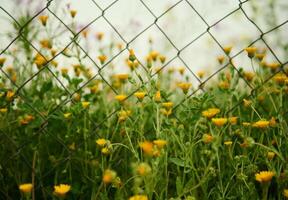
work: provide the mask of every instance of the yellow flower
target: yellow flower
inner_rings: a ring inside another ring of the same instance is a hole
[[[151,156],[153,155],[153,143],[149,141],[143,141],[145,142],[141,142],[139,145],[142,150],[144,153],[145,154]]]
[[[243,122],[242,125],[246,127],[251,125],[251,123],[247,122]]]
[[[135,91],[134,96],[138,98],[138,100],[141,100],[139,101],[143,100],[144,96],[145,98],[146,93],[144,92],[136,92]]]
[[[118,112],[118,121],[121,122],[125,121],[131,114],[131,111],[129,110],[124,111],[126,110],[124,110],[122,110]]]
[[[223,49],[226,54],[229,55],[232,49],[232,46],[225,46]]]
[[[273,152],[268,152],[267,154],[267,158],[270,160],[272,160],[275,156],[276,154]]]
[[[237,119],[239,118],[235,117],[230,117],[229,119],[229,123],[233,125],[237,124]]]
[[[252,103],[252,101],[250,100],[243,99],[244,108],[245,107],[249,107]]]
[[[217,126],[220,127],[226,124],[228,120],[226,119],[228,118],[212,118],[212,123]]]
[[[157,57],[159,56],[159,52],[157,51],[151,51],[149,54],[149,56],[154,60],[152,61],[156,61]]]
[[[7,59],[3,57],[1,58],[0,59],[0,66],[1,68],[4,64],[6,60]]]
[[[97,32],[96,34],[96,38],[100,41],[103,39],[104,35],[104,33],[102,32]]]
[[[283,73],[279,73],[277,74],[272,78],[274,79],[276,83],[280,84],[284,84],[288,77]]]
[[[197,76],[201,79],[204,77],[205,73],[206,72],[202,70],[197,72]]]
[[[34,63],[35,63],[38,69],[39,69],[46,64],[47,61],[45,57],[39,54],[37,54],[34,59]]]
[[[231,141],[226,141],[225,140],[224,145],[229,146],[230,146],[234,143]]]
[[[136,57],[133,49],[130,49],[129,52],[129,60],[133,62],[136,60]]]
[[[117,100],[120,102],[122,102],[128,97],[126,95],[122,94],[118,95],[116,95],[115,98]]]
[[[262,53],[257,54],[256,52],[255,57],[260,61],[262,61],[265,56],[265,55],[266,54]]]
[[[191,83],[187,83],[184,82],[180,83],[179,82],[178,86],[181,90],[182,88],[183,93],[186,94],[187,94],[188,91],[192,84]]]
[[[0,113],[7,113],[8,109],[6,108],[1,108],[0,111]]]
[[[63,115],[65,119],[69,119],[71,117],[72,113],[64,113]]]
[[[139,174],[141,176],[145,176],[149,174],[150,174],[151,170],[151,167],[146,163],[140,163],[137,167],[136,172],[137,170],[137,174]]]
[[[227,81],[221,81],[218,83],[218,87],[222,89],[229,89],[230,85],[231,84]]]
[[[160,55],[159,58],[160,61],[163,65],[165,63],[166,59],[167,58],[163,55]]]
[[[255,75],[253,72],[249,72],[247,71],[243,73],[244,77],[247,81],[252,81]]]
[[[42,15],[38,17],[40,18],[39,19],[43,26],[46,26],[48,18],[48,16],[46,15]]]
[[[284,189],[283,194],[287,199],[288,197],[288,189]]]
[[[27,183],[19,185],[19,190],[24,193],[31,193],[32,189],[33,189],[33,185],[30,183]]]
[[[253,124],[252,126],[258,128],[267,128],[269,125],[269,121],[264,120],[260,120],[254,123]]]
[[[14,92],[9,90],[8,92],[7,90],[6,99],[7,101],[11,101],[13,98],[15,94]]]
[[[107,144],[107,140],[103,138],[98,139],[96,140],[96,144],[100,146],[101,147],[105,146]]]
[[[83,108],[88,108],[88,107],[90,104],[90,102],[89,102],[83,101],[85,102],[81,102]]]
[[[145,195],[135,195],[131,197],[130,196],[129,200],[148,200],[148,197]]]
[[[247,53],[249,58],[253,58],[257,50],[257,48],[252,46],[250,47],[245,48],[245,50]]]
[[[157,91],[154,97],[154,99],[156,102],[160,102],[161,100],[161,92],[159,91]]]
[[[62,68],[61,71],[62,76],[66,76],[68,73],[68,68]]]
[[[40,41],[40,43],[42,47],[42,48],[51,49],[52,47],[52,46],[51,42],[47,39],[44,39]]]
[[[270,182],[273,177],[274,175],[275,177],[275,173],[270,171],[262,171],[256,174],[255,175],[256,182],[257,181],[261,183],[263,183]]]
[[[181,75],[183,75],[185,71],[185,67],[179,67],[178,70]]]
[[[204,134],[202,138],[203,142],[206,144],[211,143],[213,141],[214,137],[210,134]]]
[[[161,113],[168,117],[169,116],[172,114],[172,109],[171,108],[169,109],[161,109]]]
[[[115,171],[108,169],[104,171],[103,175],[102,180],[104,184],[109,184],[113,182],[116,178],[117,177],[117,173]]]
[[[110,151],[108,147],[105,147],[101,149],[101,153],[105,155],[109,155],[110,153]]]
[[[220,109],[216,108],[210,108],[202,112],[202,116],[203,116],[210,119],[211,118],[218,114],[220,111]]]
[[[217,59],[219,63],[219,64],[223,64],[223,63],[225,59],[226,58],[222,55],[220,56],[218,56]]]
[[[125,73],[121,74],[117,74],[116,73],[115,78],[121,81],[124,81],[128,79],[129,75]]]
[[[173,102],[166,102],[162,103],[162,106],[166,108],[167,109],[174,107],[173,106]]]
[[[107,59],[107,56],[105,55],[99,55],[98,58],[101,64],[104,64]]]
[[[59,196],[63,196],[62,197],[66,195],[67,192],[68,194],[69,190],[70,192],[71,186],[67,184],[62,184],[58,185],[55,185],[54,188],[54,193]]]
[[[70,14],[73,19],[76,15],[77,13],[77,11],[76,10],[70,10]]]
[[[158,146],[157,147],[157,148],[162,149],[167,143],[167,141],[162,139],[158,139],[153,141],[154,145]]]
[[[274,71],[280,67],[280,64],[276,62],[271,62],[273,63],[266,63],[266,66],[272,70],[273,71]]]

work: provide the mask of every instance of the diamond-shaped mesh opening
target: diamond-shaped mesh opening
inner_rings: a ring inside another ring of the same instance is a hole
[[[193,10],[189,5],[188,3],[183,1],[176,6],[172,9],[168,11],[165,15],[160,18],[157,23],[171,40],[176,46],[179,49],[183,47],[192,40],[196,38],[199,35],[207,29],[205,28],[207,28],[205,24],[197,14]]]
[[[238,3],[239,5],[239,1],[237,0],[222,0],[215,2],[217,1],[210,0],[203,2],[205,1],[192,0],[188,0],[188,1],[199,13],[205,20],[209,25],[211,25],[217,22],[227,15],[239,8]]]
[[[152,23],[153,23],[154,19],[153,15],[151,15],[147,9],[142,5],[140,1],[128,0],[119,0],[114,4],[105,12],[105,16],[118,31],[126,41],[127,43],[131,40],[138,34],[142,31]],[[129,9],[129,12],[126,11]]]
[[[284,2],[285,1],[278,1],[272,6],[270,6],[270,2],[266,1],[260,1],[252,0],[245,2],[242,6],[242,7],[244,11],[253,22],[264,32],[268,31],[278,25],[288,20],[287,7]],[[273,15],[271,18],[271,13],[273,13]]]
[[[227,57],[219,46],[213,39],[210,35],[206,33],[206,34],[201,37],[186,48],[181,52],[181,57],[189,67],[194,74],[198,76],[199,79],[204,80],[212,74],[223,67],[224,66],[229,62],[229,58]],[[222,58],[223,60],[222,62],[221,60]],[[220,62],[219,61],[220,58]]]
[[[87,24],[95,19],[101,15],[101,10],[94,4],[92,0],[85,0],[79,1],[75,0],[71,0],[69,1],[52,1],[49,7],[49,10],[53,13],[65,24],[72,30],[76,33],[82,27],[86,26]],[[73,12],[75,12],[75,16],[73,18]]]
[[[231,54],[230,55],[232,56],[246,47],[253,41],[259,38],[261,33],[258,30],[255,26],[248,21],[242,11],[238,10],[238,11],[234,13],[228,17],[219,22],[219,23],[211,28],[211,33],[218,41],[222,47],[228,46],[232,46]],[[241,26],[235,26],[235,24],[241,24]]]
[[[162,14],[176,5],[179,1],[180,0],[172,0],[164,1],[160,1],[156,2],[158,1],[148,0],[142,0],[155,15],[158,16],[162,15]]]
[[[287,62],[288,61],[287,56],[287,51],[282,51],[284,50],[280,48],[284,48],[287,49],[288,47],[288,41],[287,37],[288,25],[287,20],[285,24],[281,24],[277,29],[267,33],[267,34],[264,35],[264,39],[272,50],[279,60],[283,63]]]

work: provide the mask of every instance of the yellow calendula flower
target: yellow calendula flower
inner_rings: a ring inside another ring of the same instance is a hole
[[[145,98],[146,92],[136,92],[135,91],[134,96],[138,98],[139,101],[143,100],[144,96]]]
[[[9,90],[10,91],[7,91],[6,95],[6,99],[7,101],[11,101],[15,95],[15,93],[14,92]]]
[[[272,78],[274,79],[276,83],[281,84],[281,85],[284,84],[288,77],[287,78],[286,74],[283,73],[279,73],[277,74]]]
[[[271,62],[273,63],[266,63],[266,66],[272,70],[274,71],[280,67],[280,64],[276,62]]]
[[[103,138],[98,139],[96,140],[96,144],[100,146],[101,147],[105,146],[107,144],[107,140]]]
[[[243,74],[244,78],[248,81],[252,81],[255,75],[253,72],[251,72],[245,71]]]
[[[39,15],[39,21],[43,24],[41,25],[46,26],[48,18],[48,16],[46,15],[41,15],[40,17]]]
[[[54,193],[55,195],[63,197],[64,196],[70,191],[71,187],[70,185],[66,184],[61,184],[59,185],[55,185],[54,188]]]
[[[107,56],[105,55],[99,55],[98,58],[101,64],[104,64],[107,59]]]
[[[270,152],[267,153],[267,157],[270,161],[271,160],[275,157],[276,154],[275,153],[270,151]]]
[[[284,189],[283,194],[287,199],[288,197],[288,189]]]
[[[232,46],[225,46],[223,49],[226,54],[229,55],[232,49]]]
[[[218,59],[219,64],[223,64],[224,60],[225,60],[225,56],[221,55],[219,56],[217,56],[217,61]]]
[[[116,178],[117,177],[117,173],[113,170],[108,169],[104,171],[102,178],[103,183],[105,184],[109,184],[113,182]]]
[[[245,49],[246,53],[247,52],[249,58],[253,58],[257,50],[257,48],[253,46],[251,46],[246,48]]]
[[[101,153],[104,155],[109,155],[110,153],[110,149],[107,147],[105,147],[101,149]]]
[[[202,70],[197,72],[197,76],[201,79],[204,77],[205,73],[206,72]]]
[[[0,111],[0,113],[7,113],[8,109],[6,108],[1,108]]]
[[[45,39],[41,40],[39,43],[41,44],[42,48],[51,49],[52,47],[52,45],[50,41],[51,40]]]
[[[218,87],[221,89],[229,89],[230,85],[231,84],[227,81],[221,81],[218,83]]]
[[[261,183],[266,183],[271,181],[273,177],[274,175],[275,177],[275,172],[269,171],[260,171],[259,173],[255,174],[255,177],[256,181],[260,182]]]
[[[183,75],[185,71],[185,67],[179,67],[178,70],[181,75]]]
[[[160,102],[161,100],[161,92],[159,91],[157,91],[154,96],[154,100],[157,102]]]
[[[151,51],[149,54],[149,56],[153,59],[151,60],[156,61],[159,55],[159,52],[154,50],[155,51]]]
[[[238,117],[230,117],[229,119],[229,123],[233,125],[237,124],[237,121]]]
[[[162,109],[160,110],[162,114],[166,116],[167,117],[171,115],[172,113],[172,109],[171,108],[169,109]]]
[[[166,60],[166,57],[163,55],[161,55],[158,57],[161,63],[164,64]]]
[[[220,127],[226,124],[228,120],[227,118],[212,118],[212,123],[217,126]]]
[[[192,84],[191,83],[181,82],[183,83],[179,83],[177,84],[180,89],[182,89],[183,93],[186,94],[187,94],[188,91]]]
[[[211,143],[213,141],[214,137],[210,134],[204,134],[202,138],[203,142],[206,144]]]
[[[4,64],[6,60],[6,58],[2,57],[0,59],[0,66],[1,68]]]
[[[70,14],[73,19],[76,15],[77,13],[77,11],[76,10],[70,10]]]
[[[167,109],[174,107],[173,106],[173,102],[166,102],[162,103],[162,106],[166,108]]]
[[[141,142],[139,145],[142,150],[144,153],[145,154],[151,156],[153,155],[153,143],[149,141],[143,141],[145,142]]]
[[[19,185],[19,190],[22,192],[28,194],[26,193],[31,193],[32,189],[33,189],[33,185],[30,183],[27,183]]]
[[[151,172],[152,171],[150,166],[149,165],[149,164],[142,162],[144,163],[140,163],[137,167],[136,170],[138,175],[142,176],[146,176],[150,174]]]
[[[203,116],[210,119],[211,118],[218,114],[219,112],[220,114],[220,109],[216,108],[209,108],[209,109],[202,111],[202,116]]]
[[[119,122],[123,122],[131,115],[131,111],[129,110],[122,110],[118,112],[118,120]]]
[[[130,196],[129,200],[148,200],[148,196],[144,195],[135,195],[131,197]]]
[[[117,95],[116,94],[115,99],[121,103],[122,102],[127,98],[127,96],[123,94],[119,94],[121,95]]]
[[[102,32],[97,32],[96,35],[97,40],[101,41],[103,38],[105,34]]]
[[[90,104],[90,102],[83,101],[85,102],[81,102],[83,108],[88,108]]]
[[[34,63],[35,63],[38,69],[39,69],[44,66],[47,62],[46,58],[43,56],[39,54],[37,54],[34,59]]]
[[[158,140],[154,140],[153,143],[153,144],[157,146],[158,149],[162,149],[167,143],[167,141],[162,139],[156,139]]]
[[[269,125],[269,121],[264,120],[260,120],[254,123],[253,124],[252,126],[258,128],[267,128]]]
[[[129,78],[129,74],[124,73],[122,74],[117,74],[113,76],[120,81],[125,81]]]
[[[265,56],[265,53],[256,53],[255,56],[259,61],[262,61]]]
[[[230,146],[234,143],[231,141],[226,141],[225,140],[224,145],[229,146]]]

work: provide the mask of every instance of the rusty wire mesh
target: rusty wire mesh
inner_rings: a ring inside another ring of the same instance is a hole
[[[157,27],[157,28],[169,42],[176,51],[176,54],[162,66],[161,71],[172,62],[176,59],[180,59],[186,68],[199,83],[199,87],[195,91],[190,94],[177,105],[173,109],[173,115],[181,124],[181,118],[176,115],[174,111],[182,105],[182,104],[199,91],[205,91],[203,87],[206,83],[229,65],[231,65],[238,74],[240,78],[242,78],[246,85],[251,89],[251,94],[245,98],[255,95],[255,92],[262,86],[254,87],[248,82],[239,71],[239,69],[233,64],[232,60],[241,54],[245,50],[243,49],[231,56],[227,55],[230,61],[216,71],[205,80],[203,81],[198,78],[195,73],[184,60],[181,53],[188,47],[205,35],[209,35],[224,52],[224,47],[211,32],[211,28],[212,28],[236,12],[242,12],[250,23],[257,28],[261,35],[250,44],[247,46],[251,46],[260,40],[263,43],[280,65],[279,70],[275,72],[272,76],[265,80],[264,80],[263,84],[269,81],[272,77],[281,72],[286,73],[283,66],[287,65],[288,61],[282,62],[277,55],[269,45],[265,38],[266,35],[274,31],[287,24],[288,19],[269,30],[263,32],[261,29],[247,14],[242,6],[251,0],[239,1],[238,8],[232,11],[212,24],[209,24],[193,5],[189,0],[180,0],[160,15],[156,15],[143,0],[138,0],[153,17],[154,21],[140,32],[134,36],[131,40],[127,41],[121,34],[113,24],[106,16],[112,6],[122,0],[116,0],[109,5],[104,9],[98,4],[96,0],[90,0],[101,11],[101,15],[100,15],[85,26],[78,32],[74,32],[59,16],[50,9],[50,5],[55,0],[48,0],[45,7],[44,7],[26,22],[23,26],[13,17],[13,13],[9,13],[2,5],[0,8],[13,22],[17,24],[19,31],[13,40],[1,51],[0,56],[5,54],[5,53],[12,44],[19,39],[24,40],[39,54],[41,55],[40,50],[36,48],[34,44],[23,35],[23,30],[34,20],[44,12],[47,12],[54,16],[66,29],[72,36],[69,43],[65,46],[55,55],[49,59],[46,60],[46,64],[41,69],[28,79],[24,81],[21,85],[17,85],[5,71],[1,67],[0,69],[2,74],[15,86],[16,90],[15,94],[21,98],[28,106],[32,112],[42,119],[42,123],[33,134],[33,138],[43,134],[51,135],[46,129],[48,125],[48,120],[53,114],[55,112],[68,103],[74,103],[73,95],[85,87],[98,76],[108,85],[115,94],[118,93],[100,73],[115,59],[123,52],[130,49],[130,44],[153,26]],[[57,76],[50,68],[50,63],[63,53],[72,44],[76,45],[82,50],[85,55],[94,65],[98,69],[98,73],[93,76],[75,91],[69,91]],[[125,43],[125,47],[102,66],[99,66],[77,40],[80,34],[100,19],[104,20],[118,35]],[[158,21],[181,2],[186,2],[190,8],[191,12],[195,12],[197,15],[206,26],[206,30],[194,38],[183,47],[179,48],[176,46],[163,28],[159,26]],[[46,116],[42,113],[34,109],[33,105],[29,103],[29,98],[22,93],[22,89],[44,70],[47,69],[55,80],[61,87],[65,94],[69,97],[64,100]],[[1,167],[5,169],[6,164],[19,155],[23,162],[33,170],[33,167],[31,163],[22,153],[22,149],[29,145],[32,141],[28,140],[17,146],[10,137],[4,132],[0,130],[1,137],[6,137],[11,143],[14,149],[17,149],[15,154],[1,161]],[[102,122],[96,123],[90,119],[90,121],[94,126],[89,135],[97,134],[97,129],[107,120],[116,114],[118,110],[115,111],[104,117]],[[60,137],[53,138],[68,151],[70,151]],[[242,103],[242,98],[231,110],[226,113],[229,113]],[[49,175],[53,169],[42,174],[41,179]],[[141,86],[132,93],[128,95],[127,99],[130,97],[141,88]],[[142,68],[146,71],[145,65],[138,60]],[[60,163],[70,159],[69,156],[67,158],[62,160]],[[156,75],[159,71],[153,74],[152,77]],[[39,187],[43,186],[41,181]],[[144,82],[141,84],[145,84],[148,82]]]

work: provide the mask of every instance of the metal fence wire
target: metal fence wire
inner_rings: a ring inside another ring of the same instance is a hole
[[[0,56],[4,56],[12,45],[18,40],[23,40],[38,54],[45,58],[45,64],[36,72],[30,78],[19,84],[12,80],[11,76],[1,67],[0,68],[3,77],[7,78],[16,89],[15,96],[19,97],[31,111],[37,115],[41,120],[39,127],[35,128],[31,138],[24,141],[19,145],[15,143],[13,138],[4,131],[0,130],[1,138],[9,142],[14,150],[13,154],[1,161],[0,169],[5,169],[10,162],[15,158],[20,159],[31,169],[32,173],[35,173],[33,164],[21,151],[30,145],[38,145],[33,143],[34,139],[41,135],[51,136],[60,145],[69,152],[68,157],[58,162],[50,169],[41,175],[40,179],[49,176],[57,166],[69,160],[73,154],[62,139],[50,133],[48,129],[49,124],[48,121],[58,111],[62,112],[62,108],[69,103],[75,104],[74,95],[83,89],[97,77],[100,77],[103,82],[109,86],[114,93],[118,94],[117,90],[111,85],[101,73],[103,70],[123,53],[130,50],[131,43],[153,27],[156,27],[159,32],[166,38],[176,51],[176,54],[163,65],[160,70],[151,75],[154,77],[159,72],[167,67],[171,63],[177,59],[181,61],[186,68],[199,83],[199,87],[190,94],[178,104],[174,106],[172,114],[181,125],[181,117],[177,116],[176,111],[179,107],[183,106],[186,101],[195,95],[199,91],[205,91],[203,86],[218,74],[229,66],[232,66],[239,76],[251,90],[250,94],[244,98],[253,97],[260,88],[270,80],[278,73],[287,73],[284,68],[288,61],[282,62],[275,51],[269,45],[265,38],[266,35],[278,29],[287,24],[288,19],[269,30],[263,31],[253,19],[252,20],[243,8],[243,6],[252,0],[239,0],[237,8],[226,15],[213,24],[209,24],[206,20],[189,0],[180,0],[170,7],[160,15],[156,15],[144,0],[134,0],[140,2],[153,17],[154,21],[128,41],[105,15],[109,13],[112,6],[122,0],[116,0],[109,5],[104,10],[97,2],[97,0],[90,0],[101,12],[101,14],[81,29],[80,31],[76,32],[67,25],[64,20],[50,9],[51,5],[55,0],[49,0],[43,8],[27,21],[23,24],[13,17],[13,13],[9,13],[8,10],[1,6],[0,8],[17,27],[19,31],[11,42],[1,51]],[[255,87],[248,82],[232,61],[238,56],[246,50],[243,49],[232,56],[225,54],[225,47],[216,38],[212,33],[211,29],[235,13],[239,11],[243,13],[247,21],[253,25],[260,33],[260,36],[247,46],[251,46],[258,42],[262,42],[279,64],[279,70],[275,71],[272,76],[263,81],[263,85]],[[26,37],[25,30],[26,27],[45,12],[50,14],[62,24],[71,36],[69,43],[48,60],[35,45]],[[81,33],[82,33],[99,20],[104,20],[117,34],[125,44],[124,48],[102,65],[97,64],[78,40]],[[74,91],[69,90],[58,76],[51,68],[53,62],[56,58],[61,56],[71,45],[76,45],[90,62],[97,68],[98,72],[82,85]],[[164,29],[158,24],[159,20],[169,13],[173,9],[183,2],[197,15],[206,26],[206,30],[200,34],[181,48],[177,47],[173,42]],[[223,52],[228,58],[229,62],[223,66],[203,81],[196,74],[186,62],[183,58],[182,52],[191,45],[203,37],[208,34],[214,42],[221,48]],[[67,97],[63,100],[52,110],[47,114],[38,111],[30,101],[30,97],[27,97],[23,89],[29,85],[35,77],[39,76],[43,70],[48,70],[51,77],[56,82]],[[98,129],[110,118],[116,115],[120,108],[106,115],[97,123],[93,120],[88,118],[93,127],[87,137],[98,134]],[[136,92],[140,90],[142,86],[148,83],[151,79],[142,82],[139,88],[127,96],[127,100]],[[226,114],[233,111],[243,102],[242,98],[238,103],[231,108]],[[136,58],[144,71],[147,71],[145,64],[141,63],[136,54]],[[40,181],[38,187],[45,191],[44,183]],[[0,189],[2,198],[7,197]],[[6,107],[13,103],[10,101]]]

